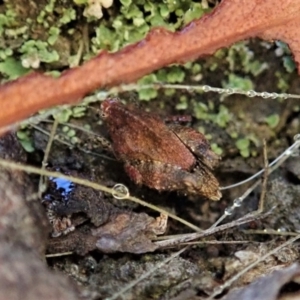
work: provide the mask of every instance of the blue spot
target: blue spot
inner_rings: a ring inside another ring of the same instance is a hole
[[[50,177],[49,179],[55,183],[56,184],[56,188],[60,191],[61,195],[65,198],[71,193],[74,187],[74,186],[73,182],[70,181],[62,178],[58,178]]]

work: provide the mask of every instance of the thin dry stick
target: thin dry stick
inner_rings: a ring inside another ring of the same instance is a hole
[[[58,119],[55,119],[52,126],[48,141],[44,154],[43,160],[42,163],[41,170],[45,170],[50,152],[53,141],[57,130],[58,124]],[[42,195],[45,189],[45,180],[44,176],[40,176],[39,184],[38,189],[38,195],[41,200],[42,196]]]
[[[268,166],[268,174],[270,174],[280,166],[285,160],[289,158],[300,145],[300,134],[298,134],[294,137],[295,141],[295,142],[281,154],[269,165]],[[234,203],[230,209],[232,210],[240,206],[242,201],[244,201],[247,196],[262,182],[258,179],[251,187],[247,189],[245,193],[240,197],[238,199],[238,204]],[[223,221],[226,217],[232,213],[226,213],[226,210],[225,212],[211,227],[215,227]],[[265,168],[260,171],[246,180],[242,182],[240,182],[241,184],[247,182],[252,179],[256,177],[258,173],[259,175],[264,172],[261,171],[265,171]],[[235,187],[239,185],[240,184],[235,184],[230,186],[231,187]]]
[[[279,93],[259,92],[251,90],[245,91],[239,89],[233,88],[223,88],[213,87],[206,85],[193,85],[177,84],[161,83],[157,83],[147,84],[148,85],[131,84],[121,85],[118,87],[112,88],[118,93],[126,91],[136,90],[151,89],[158,89],[162,88],[169,89],[175,89],[191,91],[210,92],[214,92],[220,94],[230,95],[235,94],[244,95],[248,97],[260,97],[264,99],[270,98],[275,99],[279,98],[288,99],[286,98],[300,99],[300,95],[294,94]]]
[[[269,171],[269,167],[267,153],[267,148],[266,141],[264,138],[263,143],[263,154],[264,170],[262,185],[262,189],[260,197],[258,209],[256,213],[261,213],[264,209],[264,203],[267,190],[267,186]]]
[[[73,252],[64,252],[62,253],[48,254],[45,255],[46,258],[59,257],[64,256],[68,256],[73,254]]]
[[[76,145],[76,149],[90,155],[100,157],[104,159],[109,160],[115,161],[117,160],[113,158],[103,154],[100,154],[96,152],[88,150],[85,149]],[[55,140],[60,143],[69,147],[70,148],[74,148],[75,145],[72,144],[66,141],[59,138],[59,136],[55,136],[54,139]],[[50,135],[50,133],[40,127],[36,125],[31,125],[33,128],[48,136]],[[50,122],[48,123],[52,123],[54,122]]]
[[[159,246],[160,248],[167,247],[176,246],[183,243],[191,241],[197,239],[207,237],[225,230],[245,224],[258,219],[264,218],[269,215],[270,215],[272,211],[267,212],[267,213],[259,215],[249,215],[245,217],[239,219],[219,226],[217,227],[211,227],[205,231],[201,232],[186,234],[179,235],[179,237],[175,237],[170,239],[165,240],[161,240],[154,243]]]
[[[116,192],[115,190],[99,184],[83,179],[71,176],[68,176],[58,172],[53,172],[45,170],[40,170],[42,169],[36,167],[19,164],[11,161],[8,161],[4,159],[0,159],[0,165],[6,168],[17,170],[25,171],[25,172],[37,174],[45,176],[65,179],[75,183],[111,194],[115,194]],[[122,198],[122,200],[129,200],[151,209],[167,215],[172,218],[189,227],[198,233],[204,231],[200,228],[177,216],[163,209],[151,204],[144,201],[140,199],[129,195],[129,196]]]
[[[110,89],[106,91],[104,90],[99,90],[93,95],[85,97],[82,101],[82,105],[86,106],[88,104],[103,100],[109,96],[112,95],[118,94],[125,91],[134,91],[152,88],[165,88],[178,89],[190,91],[215,92],[221,94],[229,95],[234,94],[241,94],[253,97],[253,96],[265,98],[268,94],[272,99],[281,98],[285,99],[290,98],[299,99],[300,95],[294,94],[288,94],[284,93],[280,94],[274,93],[250,91],[243,91],[236,89],[226,89],[213,87],[205,85],[201,86],[197,85],[191,85],[171,84],[157,83],[152,84],[145,85],[133,84],[121,85]],[[5,127],[0,129],[0,133],[3,132],[15,129],[19,125],[36,124],[46,119],[50,116],[59,112],[66,108],[68,108],[79,105],[63,105],[58,107],[47,110],[42,114],[38,114],[19,123]],[[256,174],[255,177],[259,176],[261,174]],[[230,187],[225,187],[222,189],[226,189]],[[242,184],[241,182],[236,185]]]
[[[84,48],[84,40],[80,39],[79,41],[79,45],[77,53],[75,56],[75,58],[72,63],[71,67],[75,67],[79,66],[82,56]]]
[[[66,105],[61,105],[63,106],[56,107],[39,113],[21,122],[15,124],[0,128],[0,135],[5,132],[12,131],[16,130],[19,126],[26,126],[34,124],[37,124],[46,119],[49,118],[49,117],[61,112],[67,107],[70,107]]]
[[[292,244],[294,242],[300,238],[300,234],[299,234],[295,237],[290,239],[281,245],[272,250],[254,262],[250,264],[241,271],[238,273],[233,277],[227,281],[221,286],[216,289],[216,291],[206,300],[212,300],[217,296],[222,293],[225,289],[229,288],[232,284],[242,276],[261,262],[265,260],[272,255],[276,253],[287,246]]]
[[[30,126],[36,130],[40,132],[49,137],[51,133],[50,133],[37,125],[31,124]],[[57,136],[56,137],[55,135],[53,139],[58,142],[62,144],[71,148],[73,146],[72,144],[65,141],[61,139]],[[53,124],[53,122],[50,123]]]
[[[294,138],[295,142],[288,148],[282,153],[274,160],[269,164],[270,172],[270,173],[273,171],[285,161],[293,152],[297,148],[300,146],[300,134],[296,134]],[[248,182],[256,178],[262,174],[263,174],[265,170],[263,169],[261,169],[261,170],[250,177],[246,179],[235,184],[234,184],[224,187],[219,188],[222,190],[233,188],[239,186]]]
[[[243,195],[238,198],[242,201],[255,189],[255,188],[259,186],[260,182],[260,180],[257,181],[249,188],[245,191]],[[231,214],[231,213],[229,214],[225,212],[211,227],[212,228],[214,228],[218,226],[227,216]],[[232,207],[236,208],[235,207],[234,204]],[[239,205],[240,207],[240,204]]]
[[[229,241],[217,240],[214,240],[210,241],[201,241],[187,242],[180,244],[184,246],[187,245],[217,245],[224,245],[228,244],[232,245],[239,244],[243,245],[251,243],[252,244],[259,243],[257,242],[249,241],[245,240],[235,241]]]
[[[0,128],[0,135],[5,132],[12,131],[14,130],[21,125],[26,126],[39,123],[54,115],[59,113],[66,109],[70,109],[71,107],[75,107],[79,105],[77,104],[75,105],[62,105],[46,110],[41,111],[37,114],[20,122]],[[82,99],[81,105],[87,106],[89,104],[106,99],[109,96],[116,93],[116,91],[114,88],[107,91],[102,90],[97,92],[93,95],[85,97],[86,98]]]
[[[266,229],[262,230],[243,230],[242,232],[246,234],[251,234],[251,235],[255,234],[266,235],[271,235],[288,236],[296,236],[300,233],[295,232],[281,231],[280,231],[272,229]]]

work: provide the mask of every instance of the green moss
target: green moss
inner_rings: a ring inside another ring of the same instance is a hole
[[[76,135],[77,133],[75,129],[71,128],[70,127],[65,125],[65,126],[62,127],[63,138],[64,140],[68,140],[71,144],[77,144],[80,140]]]
[[[213,151],[218,155],[222,155],[223,153],[222,147],[221,149],[216,143],[212,143],[210,144]]]
[[[181,103],[177,103],[175,107],[177,111],[178,110],[186,110],[188,107],[188,103],[186,102],[179,102]]]
[[[45,7],[45,11],[48,13],[53,13],[55,5],[56,0],[50,0],[49,2]]]
[[[292,57],[290,56],[284,56],[283,59],[283,64],[285,68],[286,71],[290,73],[294,72],[296,69],[296,65]]]
[[[4,60],[3,61],[7,59],[8,57],[12,55],[12,50],[8,48],[9,49],[0,49],[0,60]]]
[[[62,12],[62,16],[59,20],[59,22],[62,26],[63,25],[67,24],[76,19],[76,10],[72,8],[64,8]]]
[[[201,65],[197,63],[194,63],[191,68],[192,75],[193,74],[199,74],[201,70]]]
[[[292,57],[292,54],[287,44],[283,42],[279,41],[276,41],[275,44],[276,44],[278,48],[275,50],[279,50],[280,54],[281,56],[282,54],[283,65],[285,69],[288,73],[291,73],[295,71],[296,69],[296,65]]]
[[[198,125],[197,130],[203,134],[205,134],[205,127],[201,126],[199,126]]]
[[[294,113],[295,112],[299,112],[300,110],[300,106],[299,105],[295,105],[293,108]]]
[[[78,5],[81,5],[88,4],[88,0],[73,0],[74,3]]]
[[[148,88],[146,89],[142,89],[138,91],[139,99],[148,101],[152,99],[157,97],[158,94],[156,89],[152,88]],[[140,85],[145,85],[157,82],[157,78],[155,74],[150,74],[152,75],[148,75],[139,80],[138,83]]]
[[[168,69],[168,70],[166,78],[166,82],[171,83],[178,83],[183,82],[184,78],[185,78],[185,74],[181,67],[173,66],[169,68]]]
[[[232,139],[236,139],[238,137],[238,133],[236,132],[232,132],[231,131],[230,136]]]
[[[238,149],[239,149],[241,156],[245,157],[245,158],[250,156],[250,140],[246,138],[240,138],[242,139],[238,139],[235,144]]]
[[[48,49],[48,45],[47,43],[42,41],[28,40],[28,41],[24,42],[19,51],[19,52],[23,54],[21,55],[22,63],[23,66],[36,68],[39,67],[39,63],[42,62],[48,63],[55,62],[59,60],[59,56],[56,50],[50,50]]]
[[[120,47],[121,42],[119,39],[118,34],[114,30],[109,28],[104,25],[106,24],[100,24],[100,25],[96,30],[95,32],[96,36],[91,40],[92,44],[92,48],[93,52],[98,53],[98,48],[105,49],[112,51],[117,51]],[[118,29],[119,24],[118,20],[115,20],[116,23],[113,24],[117,25],[116,24],[118,25],[116,29]],[[123,37],[122,40],[123,42]]]
[[[193,20],[202,16],[204,13],[205,12],[200,3],[194,3],[196,4],[192,5],[190,9],[186,11],[183,15],[183,20],[184,24],[190,23]]]
[[[49,36],[47,40],[48,44],[50,45],[54,45],[58,38],[60,33],[60,29],[56,27],[51,27],[49,30]]]
[[[21,144],[25,151],[30,153],[34,151],[35,150],[33,145],[33,141],[28,130],[26,129],[21,130],[17,131],[17,136]]]
[[[185,73],[181,67],[177,66],[172,66],[167,68],[159,70],[158,72],[148,75],[139,80],[138,83],[140,85],[145,85],[154,83],[158,82],[169,83],[179,83],[183,81],[185,77]],[[150,100],[156,98],[158,94],[157,90],[153,88],[150,88],[146,89],[142,89],[138,90],[139,98],[141,100]],[[172,96],[176,91],[173,89],[165,89],[163,93],[167,96]]]
[[[201,102],[194,102],[193,106],[194,114],[196,118],[202,120],[206,120],[210,119],[210,114],[208,112],[208,106],[205,104]]]
[[[76,131],[74,129],[70,129],[67,133],[67,136],[70,138],[76,136]]]
[[[17,38],[19,36],[24,36],[22,37],[26,39],[27,35],[26,34],[28,31],[28,27],[26,24],[25,26],[17,28],[10,28],[5,29],[5,35],[10,38]]]
[[[77,118],[83,117],[85,114],[87,108],[84,106],[79,106],[72,108],[72,117]]]
[[[70,129],[70,127],[68,126],[63,126],[62,128],[62,132],[67,133]]]
[[[76,144],[80,142],[80,139],[77,137],[75,136],[70,139],[70,140],[72,144]]]
[[[14,26],[16,23],[16,13],[11,9],[7,8],[5,11],[5,14],[0,14],[0,34],[2,37],[2,33],[3,35],[5,29],[9,28],[10,26]]]
[[[250,153],[249,149],[242,149],[244,150],[240,150],[240,153],[242,157],[246,158],[250,157]]]
[[[265,119],[266,122],[270,127],[271,128],[273,129],[276,128],[279,123],[280,119],[280,116],[277,114],[273,114],[269,116]]]
[[[188,107],[188,99],[186,95],[181,95],[179,99],[180,102],[176,104],[175,108],[177,109],[175,110],[186,110]]]
[[[238,140],[237,140],[235,144],[236,144],[236,147],[241,150],[247,149],[250,145],[250,143],[249,139],[243,138]]]
[[[18,61],[12,57],[8,57],[2,62],[0,62],[0,73],[2,74],[10,80],[15,79],[22,75],[26,74],[29,71],[23,67],[20,61]]]
[[[159,5],[159,12],[162,17],[163,18],[165,19],[169,17],[170,13],[168,6],[164,3],[163,3]]]
[[[231,120],[231,116],[228,110],[224,105],[220,105],[219,109],[219,113],[217,114],[215,118],[211,119],[222,128],[225,128],[230,120]]]
[[[208,133],[206,133],[205,136],[207,139],[208,140],[212,140],[212,135]]]
[[[242,77],[237,75],[233,73],[230,73],[228,77],[228,81],[227,82],[225,81],[222,82],[222,86],[225,88],[232,88],[239,89],[245,91],[252,90],[254,89],[252,80],[251,80],[248,78]]]
[[[174,89],[167,88],[169,89],[164,89],[164,95],[169,97],[175,94],[176,92],[176,90]]]
[[[228,51],[226,58],[229,64],[229,69],[234,72],[238,71],[242,71],[246,74],[251,74],[257,76],[261,73],[268,68],[268,64],[257,59],[255,59],[253,51],[249,49],[248,45],[248,41],[243,42],[239,42],[231,46]]]
[[[53,77],[54,78],[58,78],[61,74],[61,72],[55,70],[51,71],[45,72],[45,74]]]
[[[208,105],[205,104],[201,102],[194,102],[193,100],[194,115],[196,118],[203,121],[204,120],[210,121],[215,124],[222,128],[226,127],[230,121],[232,117],[230,113],[227,108],[223,105],[219,106],[218,112],[215,112],[213,103],[208,103]]]
[[[148,89],[143,89],[138,91],[139,99],[142,100],[148,101],[157,97],[158,94],[156,90],[154,89],[150,89],[150,88]]]
[[[125,7],[127,8],[128,7],[132,4],[132,0],[120,0],[121,4]]]
[[[41,11],[37,18],[37,22],[41,24],[43,24],[44,21],[47,14],[46,11]]]
[[[58,120],[59,123],[67,123],[72,115],[73,114],[73,110],[69,108],[67,108],[63,110],[53,116],[54,118]]]
[[[180,1],[167,0],[162,3],[157,3],[156,1],[142,0],[137,1],[125,0],[121,0],[121,6],[119,12],[110,20],[103,20],[96,30],[96,37],[92,41],[92,48],[94,53],[96,53],[101,49],[106,49],[111,51],[115,51],[126,45],[137,41],[143,38],[149,31],[153,27],[161,26],[169,30],[174,31],[189,22],[193,19],[200,16],[205,13],[200,3],[188,0]]]
[[[278,80],[277,83],[277,87],[280,91],[284,92],[288,91],[290,85],[288,81],[289,80],[286,74],[283,74],[278,71],[275,72],[275,76]]]

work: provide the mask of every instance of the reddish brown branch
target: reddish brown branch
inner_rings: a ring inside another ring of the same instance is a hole
[[[300,0],[223,0],[219,6],[211,13],[191,23],[180,31],[175,33],[159,28],[152,30],[145,39],[136,44],[129,46],[114,54],[103,52],[96,57],[80,67],[64,72],[60,78],[56,79],[40,74],[32,74],[0,87],[1,108],[0,113],[0,128],[21,120],[42,109],[65,103],[74,103],[90,92],[97,88],[117,85],[134,81],[146,74],[172,63],[178,63],[197,58],[205,54],[210,54],[222,47],[226,47],[237,41],[251,37],[258,36],[269,39],[280,39],[290,44],[296,60],[300,62],[300,34],[298,30],[300,22]]]

